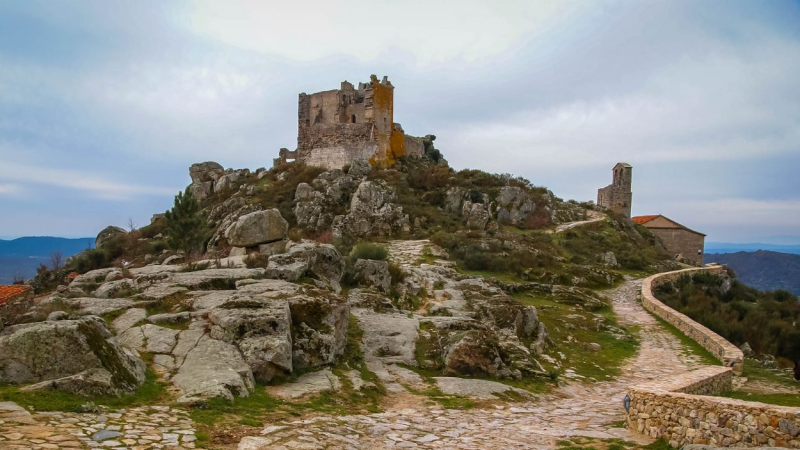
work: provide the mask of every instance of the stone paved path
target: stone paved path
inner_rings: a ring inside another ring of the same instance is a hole
[[[618,438],[645,443],[649,442],[615,425],[623,420],[622,403],[627,386],[652,380],[661,379],[701,366],[697,357],[688,356],[677,338],[665,331],[636,301],[640,280],[628,280],[619,288],[607,292],[622,325],[639,325],[641,346],[637,355],[626,362],[620,377],[613,381],[590,384],[572,383],[534,401],[495,406],[487,409],[448,410],[407,399],[411,394],[399,393],[387,403],[393,406],[384,413],[341,417],[322,417],[270,426],[262,432],[263,436],[243,438],[238,450],[287,449],[368,449],[415,448],[478,449],[554,449],[558,440],[573,436],[604,438]]]
[[[555,229],[545,231],[545,233],[551,234],[556,233],[560,233],[576,227],[604,220],[607,216],[599,211],[587,210],[588,219],[587,220],[571,222],[558,225]]]
[[[195,448],[195,427],[185,411],[163,406],[141,407],[112,411],[102,414],[88,414],[53,412],[41,412],[33,414],[11,402],[0,402],[0,449],[9,450],[78,449],[91,448],[126,448],[138,450],[160,449],[165,448],[175,450]]]

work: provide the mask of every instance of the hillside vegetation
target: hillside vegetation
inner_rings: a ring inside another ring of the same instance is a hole
[[[656,239],[644,228],[612,214],[605,220],[556,234],[551,231],[557,224],[586,219],[586,211],[594,205],[561,200],[548,190],[522,178],[470,170],[455,171],[445,164],[433,164],[429,159],[404,159],[395,170],[366,169],[364,181],[371,182],[369,196],[382,196],[381,207],[353,219],[387,225],[362,232],[344,228],[337,230],[336,217],[351,218],[352,201],[360,186],[358,179],[346,171],[323,169],[292,163],[271,170],[241,171],[236,181],[202,199],[203,235],[199,237],[204,251],[191,257],[225,258],[232,249],[223,232],[237,217],[253,211],[276,208],[288,222],[291,240],[308,239],[333,244],[345,255],[356,242],[428,238],[449,251],[461,270],[481,273],[518,282],[534,282],[591,287],[609,287],[620,281],[622,271],[655,272],[675,267]],[[169,228],[162,214],[149,225],[134,231],[112,235],[101,248],[89,250],[74,258],[57,275],[43,274],[35,284],[39,292],[54,288],[55,281],[70,271],[84,272],[125,263],[131,267],[162,261],[171,254]],[[297,198],[303,186],[313,192],[304,191],[305,197]],[[382,216],[388,206],[392,207],[391,214]]]
[[[738,279],[742,282],[757,289],[764,291],[786,290],[800,296],[800,255],[762,250],[751,252],[741,252],[721,254],[706,254],[705,261],[714,262],[726,265],[735,272]]]
[[[668,283],[658,286],[654,291],[657,298],[672,308],[681,312],[719,334],[739,347],[747,343],[755,353],[769,355],[794,361],[800,360],[800,328],[796,325],[800,319],[800,303],[795,295],[786,291],[762,292],[746,285],[736,279],[705,274],[696,274],[691,276],[687,275],[674,283]]]

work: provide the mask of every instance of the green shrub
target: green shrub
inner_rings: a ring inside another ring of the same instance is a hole
[[[209,230],[208,224],[200,211],[200,204],[188,187],[183,193],[179,192],[175,197],[173,208],[165,213],[165,229],[169,246],[177,250],[182,250],[188,255],[201,249]]]
[[[766,354],[790,359],[794,361],[800,360],[800,333],[795,324],[800,321],[800,302],[795,295],[784,292],[762,292],[734,280],[729,289],[723,293],[721,287],[723,279],[716,275],[701,273],[690,277],[685,276],[675,282],[658,287],[655,291],[657,298],[672,308],[678,310],[739,346],[747,342],[756,353]]]
[[[386,260],[388,257],[388,250],[383,245],[367,242],[362,242],[353,247],[350,253],[350,258],[353,262],[359,259],[380,260]]]
[[[389,263],[388,269],[391,279],[391,285],[395,285],[405,280],[405,273],[400,266],[396,263]]]

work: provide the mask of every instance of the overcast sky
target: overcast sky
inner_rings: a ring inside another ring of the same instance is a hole
[[[30,235],[92,236],[109,224],[124,226],[130,216],[140,225],[171,206],[173,195],[189,183],[188,166],[209,159],[228,167],[268,168],[280,147],[296,147],[297,94],[337,88],[342,80],[367,81],[370,74],[388,75],[395,87],[395,119],[411,135],[436,134],[436,143],[452,166],[520,175],[566,199],[594,200],[597,188],[610,184],[612,165],[621,160],[634,165],[633,214],[662,214],[707,234],[710,241],[800,243],[800,2],[595,1],[577,2],[458,1],[274,2],[42,1],[0,1],[0,238]]]

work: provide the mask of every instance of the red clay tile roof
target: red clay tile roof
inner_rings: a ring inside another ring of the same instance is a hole
[[[646,215],[644,216],[636,216],[631,218],[631,222],[632,221],[637,224],[641,225],[655,219],[656,218],[660,216],[658,215]]]
[[[0,287],[0,305],[4,304],[10,300],[22,294],[32,292],[32,287],[27,285],[4,285]]]
[[[68,274],[67,278],[71,280],[73,280],[79,276],[80,275],[76,272],[72,272]]]

